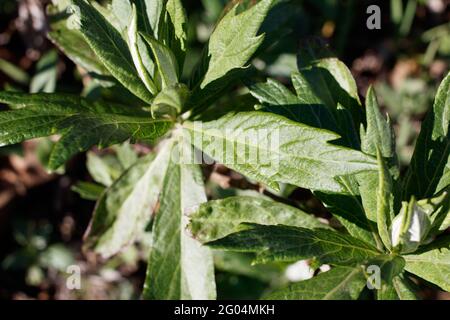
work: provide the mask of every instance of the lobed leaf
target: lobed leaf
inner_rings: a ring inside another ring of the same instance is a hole
[[[251,8],[241,13],[237,14],[237,5],[234,6],[219,22],[211,36],[208,45],[208,57],[209,61],[207,70],[199,86],[203,89],[210,83],[222,77],[235,68],[240,68],[244,66],[263,41],[263,35],[256,36],[260,27],[273,3],[273,0],[262,0]]]
[[[61,138],[54,146],[49,159],[49,168],[55,170],[76,153],[87,150],[94,145],[104,147],[123,142],[129,139],[151,141],[165,134],[172,126],[172,122],[167,119],[153,120],[148,113],[116,105],[101,102],[93,103],[86,99],[74,95],[58,94],[26,94],[7,92],[0,92],[0,102],[23,107],[15,110],[0,112],[0,145],[14,144],[29,139],[57,134],[61,134]]]
[[[353,265],[364,261],[379,254],[378,250],[366,243],[358,239],[326,229],[314,229],[314,230],[298,227],[278,226],[267,226],[252,224],[245,224],[240,231],[218,240],[207,243],[207,245],[213,248],[244,252],[255,252],[257,255],[256,262],[261,263],[265,263],[271,261],[294,261],[314,258],[317,262],[322,264],[345,265]]]
[[[229,114],[215,121],[203,123],[199,122],[185,123],[185,129],[190,133],[192,142],[195,146],[212,158],[241,173],[251,178],[264,183],[273,188],[278,188],[278,183],[287,183],[314,190],[337,192],[345,191],[333,177],[364,171],[375,170],[375,164],[373,159],[355,150],[333,145],[327,142],[339,138],[335,133],[303,125],[274,114],[263,112],[245,112],[234,114]]]

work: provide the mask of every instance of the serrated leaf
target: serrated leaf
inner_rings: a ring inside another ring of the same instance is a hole
[[[268,78],[266,83],[258,83],[250,86],[250,93],[262,103],[263,110],[275,113],[286,117],[292,120],[319,128],[327,129],[335,132],[337,129],[336,121],[333,115],[326,106],[324,106],[318,98],[307,88],[302,87],[303,83],[300,80],[301,74],[292,73],[292,80],[297,92],[297,96],[295,95],[281,83],[273,79]]]
[[[339,133],[343,138],[347,145],[357,148],[359,147],[359,138],[356,130],[362,121],[362,110],[357,88],[356,83],[351,73],[344,63],[335,58],[331,57],[327,52],[326,56],[319,51],[323,49],[321,45],[317,48],[315,44],[303,46],[298,56],[298,65],[299,71],[302,77],[300,78],[303,90],[312,91],[314,95],[320,99],[321,103],[328,107],[329,110],[334,113],[338,123]],[[346,118],[340,113],[350,112],[353,125],[349,126]],[[339,105],[343,107],[342,111],[337,110]]]
[[[446,236],[427,246],[415,254],[407,255],[402,256],[406,262],[405,269],[410,272],[426,280],[435,284],[444,290],[450,292],[450,237]]]
[[[243,112],[235,114],[229,114],[215,121],[203,123],[185,123],[185,128],[191,135],[192,143],[212,158],[239,172],[251,178],[264,183],[273,188],[277,188],[279,183],[287,183],[314,190],[337,192],[344,192],[342,186],[334,180],[334,176],[345,175],[375,169],[374,159],[357,151],[327,143],[340,137],[331,132],[297,123],[280,116],[265,112]]]
[[[362,266],[358,266],[354,267],[336,267],[331,270],[314,277],[311,279],[299,282],[288,287],[274,292],[266,297],[264,299],[273,300],[356,300],[359,296],[366,284],[366,277]]]
[[[208,66],[200,85],[202,89],[214,81],[222,77],[234,69],[243,67],[248,61],[263,41],[263,35],[257,36],[258,31],[268,12],[273,3],[273,0],[262,0],[251,8],[241,13],[237,14],[237,5],[232,8],[219,22],[211,36],[208,45],[208,51],[206,56],[208,60]]]
[[[240,231],[221,239],[207,243],[207,245],[213,248],[242,252],[255,252],[257,256],[255,261],[259,263],[265,263],[271,261],[286,261],[288,262],[313,258],[321,264],[350,265],[364,261],[379,254],[378,250],[366,243],[358,239],[326,229],[315,229],[313,230],[299,227],[277,226],[267,226],[252,224],[245,224]]]
[[[231,197],[221,200],[210,201],[203,204],[190,215],[190,220],[189,229],[195,238],[202,242],[208,242],[222,238],[229,234],[239,231],[240,223],[254,223],[262,225],[275,225],[280,224],[290,226],[295,226],[307,228],[330,228],[321,222],[314,217],[296,208],[266,199],[253,197],[239,196],[241,197]]]
[[[130,168],[121,175],[101,196],[96,206],[90,226],[87,232],[84,245],[86,249],[93,250],[104,258],[111,257],[142,236],[156,206],[168,165],[169,158],[171,154],[172,143],[168,141],[163,147],[157,156],[150,154],[141,158]]]
[[[183,145],[179,142],[176,146],[174,152],[180,155],[179,161],[170,160],[163,186],[159,209],[157,213],[153,228],[153,243],[149,258],[146,278],[143,295],[144,299],[214,299],[216,295],[215,290],[213,261],[211,252],[187,234],[186,227],[188,220],[186,210],[206,201],[202,175],[198,165],[184,163],[188,153],[192,152],[191,146]]]
[[[127,44],[120,34],[105,18],[99,11],[83,0],[72,0],[75,6],[75,11],[79,19],[79,31],[81,32],[91,48],[99,58],[108,70],[120,83],[143,101],[148,102],[152,101],[152,96],[140,79],[136,70],[132,62],[133,60],[129,51]]]
[[[417,198],[429,198],[450,186],[450,135],[449,131],[450,115],[450,72],[442,82],[437,92],[432,110],[430,110],[423,123],[420,134],[418,138],[410,166],[404,181],[404,189],[405,187],[404,199],[408,199],[412,194]]]
[[[72,27],[69,19],[71,15],[67,11],[70,2],[64,3],[64,1],[56,1],[55,5],[47,5],[47,14],[49,21],[50,29],[47,35],[50,39],[53,42],[63,51],[65,55],[75,63],[89,72],[107,76],[109,72],[102,63],[96,56],[80,32],[80,31]]]
[[[125,141],[129,139],[136,140],[153,140],[165,134],[173,125],[171,121],[166,119],[155,120],[151,118],[149,113],[144,112],[119,105],[101,102],[93,103],[86,99],[74,95],[58,94],[26,94],[7,92],[0,92],[0,103],[12,104],[25,107],[16,110],[0,112],[0,145],[14,144],[29,139],[53,135],[59,133],[62,138],[54,145],[49,162],[49,168],[55,170],[76,153],[87,150],[94,145],[105,147]]]

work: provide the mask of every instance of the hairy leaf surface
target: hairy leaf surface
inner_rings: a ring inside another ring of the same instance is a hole
[[[274,188],[278,188],[278,183],[283,182],[314,190],[338,192],[345,192],[341,185],[333,178],[337,176],[375,169],[374,160],[358,151],[330,144],[329,142],[340,137],[331,132],[311,127],[297,123],[277,115],[265,112],[247,112],[227,115],[218,120],[204,123],[186,123],[185,127],[191,134],[192,143],[198,148],[215,160],[254,179],[265,183]]]
[[[275,225],[279,224],[283,225],[310,228],[328,228],[328,226],[320,222],[315,217],[304,212],[296,208],[266,199],[253,197],[239,196],[241,197],[231,197],[221,200],[210,201],[201,205],[194,213],[190,215],[191,222],[189,228],[195,238],[202,242],[208,242],[222,238],[231,233],[239,231],[240,223],[254,223],[262,225]]]
[[[144,112],[119,105],[115,105],[99,102],[93,103],[86,99],[74,95],[58,94],[26,94],[7,92],[0,92],[0,102],[25,107],[15,110],[0,112],[0,145],[14,144],[29,139],[53,135],[59,133],[62,138],[54,145],[49,162],[49,167],[55,170],[76,153],[87,150],[94,145],[105,147],[122,142],[128,139],[151,141],[165,134],[172,126],[172,122],[166,119],[156,120],[152,119],[149,113]]]
[[[273,261],[292,261],[315,258],[318,262],[339,265],[350,265],[364,261],[379,254],[375,248],[358,239],[329,230],[323,229],[316,229],[312,230],[298,227],[279,226],[267,226],[251,224],[247,224],[247,229],[232,234],[222,239],[207,243],[214,248],[245,252],[253,252],[257,253],[256,261],[262,263]]]

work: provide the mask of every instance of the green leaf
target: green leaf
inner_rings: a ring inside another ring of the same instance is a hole
[[[365,131],[362,127],[361,138],[361,148],[363,152],[376,156],[377,152],[377,148],[379,148],[381,153],[384,158],[391,158],[395,157],[395,139],[392,127],[389,121],[386,121],[380,111],[375,93],[372,87],[369,87],[366,98],[366,112],[367,128]]]
[[[403,273],[393,279],[393,285],[400,300],[417,300],[417,295],[416,295],[414,287],[415,285],[412,281],[408,279],[406,275]]]
[[[171,86],[164,89],[157,95],[153,101],[151,108],[152,114],[155,119],[163,117],[168,115],[171,118],[175,119],[181,112],[184,106],[190,95],[189,90],[186,85],[182,84],[177,84]]]
[[[339,183],[335,181],[334,177],[375,169],[374,159],[355,150],[333,145],[327,142],[340,137],[331,132],[297,123],[280,116],[264,112],[245,112],[234,114],[229,114],[215,121],[203,123],[185,123],[185,128],[190,132],[192,143],[212,158],[239,172],[255,180],[265,183],[274,189],[278,188],[278,183],[283,182],[314,190],[337,192],[345,191]]]
[[[132,9],[131,20],[129,24],[127,32],[129,48],[133,59],[134,64],[138,72],[140,78],[143,82],[149,92],[153,95],[157,94],[157,89],[146,68],[144,64],[140,53],[138,41],[142,41],[138,32],[138,19],[136,9],[136,7],[133,3]]]
[[[110,257],[142,236],[156,206],[164,178],[166,174],[173,143],[168,141],[156,157],[152,154],[142,157],[106,190],[100,198],[96,206],[91,224],[87,233],[84,248],[93,250],[104,258]]]
[[[320,222],[315,217],[304,212],[296,208],[273,201],[261,198],[241,196],[239,197],[231,197],[221,200],[210,201],[201,205],[195,212],[190,215],[191,222],[189,228],[195,238],[202,242],[208,242],[222,238],[231,233],[237,232],[242,223],[253,223],[263,225],[282,225],[303,227],[306,228],[328,228],[328,226]]]
[[[361,148],[363,152],[375,156],[377,155],[377,148],[379,148],[382,157],[387,159],[387,165],[394,176],[398,176],[398,171],[395,150],[395,138],[389,121],[386,121],[380,111],[373,88],[371,86],[368,90],[366,100],[366,113],[367,125],[365,130],[361,125]],[[359,189],[367,217],[370,221],[377,222],[377,195],[372,191],[379,188],[379,178],[376,174],[372,173],[364,173],[357,176],[357,180],[359,184]]]
[[[127,169],[133,165],[138,159],[136,152],[128,141],[123,143],[122,144],[113,146],[113,148],[115,151],[118,159],[121,165],[124,169]]]
[[[364,264],[367,266],[377,266],[380,268],[381,284],[391,285],[394,278],[398,276],[399,274],[403,272],[405,264],[405,260],[400,256],[396,255],[391,255],[383,254],[369,260]]]
[[[277,81],[269,78],[266,83],[261,83],[250,85],[250,93],[261,102],[263,110],[275,113],[286,117],[292,120],[315,127],[330,130],[335,132],[338,128],[334,116],[327,107],[323,105],[320,101],[301,79],[301,74],[292,73],[292,82],[297,92],[297,96],[294,94],[282,84]]]
[[[171,50],[167,46],[155,39],[150,36],[145,34],[141,34],[144,39],[150,46],[156,61],[158,75],[161,80],[161,88],[163,89],[174,85],[178,83],[178,68],[176,58]]]
[[[222,239],[207,243],[207,245],[213,248],[242,252],[253,252],[257,253],[256,263],[265,263],[271,261],[295,261],[313,258],[322,264],[349,265],[364,261],[379,254],[377,249],[358,239],[326,229],[315,229],[313,230],[299,227],[277,226],[267,226],[252,224],[246,224],[241,227],[241,231],[232,234]]]
[[[223,251],[214,251],[214,260],[215,268],[220,271],[248,277],[268,283],[272,283],[276,279],[281,279],[283,272],[283,268],[276,264],[268,264],[252,265],[253,255],[246,253]]]
[[[234,69],[243,67],[253,55],[264,39],[263,35],[256,36],[259,29],[274,1],[272,0],[262,0],[251,8],[241,13],[237,14],[237,5],[234,6],[221,20],[216,27],[209,40],[207,55],[204,57],[208,59],[208,66],[200,85],[203,90],[209,84],[225,75]]]
[[[406,262],[405,269],[410,272],[426,280],[435,284],[444,290],[450,292],[450,237],[447,236],[440,239],[416,253],[417,254],[405,255],[403,256]]]
[[[379,176],[378,187],[376,192],[377,196],[377,222],[378,232],[384,245],[388,250],[392,249],[391,239],[389,230],[389,226],[390,226],[394,217],[393,206],[392,179],[385,163],[382,156],[381,151],[377,148],[377,156],[379,168]]]
[[[157,39],[163,42],[168,47],[169,47],[174,54],[178,63],[177,73],[181,74],[183,67],[185,56],[187,43],[187,16],[180,0],[167,0],[165,7],[165,12],[163,13],[162,20],[159,26],[158,36]]]
[[[14,144],[29,139],[57,134],[61,134],[61,139],[54,145],[49,162],[49,168],[55,170],[76,153],[87,150],[94,145],[105,147],[122,142],[129,139],[136,140],[152,141],[166,133],[173,125],[171,121],[166,119],[153,120],[148,113],[122,106],[103,102],[94,103],[74,95],[60,94],[26,94],[7,92],[0,92],[0,102],[27,107],[16,110],[0,112],[0,145]]]
[[[84,0],[72,0],[75,6],[75,11],[79,19],[79,31],[81,32],[91,48],[99,58],[111,74],[125,87],[142,100],[146,102],[151,102],[152,96],[140,79],[138,74],[132,62],[133,60],[128,48],[127,44],[120,34],[103,16],[100,12]]]
[[[348,184],[346,180],[341,177],[337,178],[337,179],[346,190],[345,194],[317,192],[314,193],[324,204],[327,209],[333,214],[352,236],[360,239],[380,249],[382,248],[382,243],[378,236],[377,228],[375,223],[367,218],[359,196],[355,192]]]
[[[418,138],[410,166],[404,181],[405,194],[403,198],[408,199],[412,194],[417,198],[429,198],[450,186],[450,135],[449,131],[450,115],[450,72],[442,82],[437,92],[433,108],[428,114],[422,125],[421,133]]]
[[[134,0],[137,10],[139,17],[139,30],[146,33],[158,38],[158,30],[164,7],[166,0]]]
[[[299,282],[288,287],[274,292],[265,298],[269,300],[356,300],[366,285],[366,277],[362,266],[357,266],[353,267],[336,267],[329,271],[318,275],[308,280]]]
[[[431,223],[431,229],[428,236],[429,238],[438,234],[446,230],[450,227],[450,193],[449,195],[450,188],[448,188],[447,191],[443,192],[437,196],[429,199],[424,199],[417,201],[416,206],[427,215]]]
[[[96,182],[108,187],[121,175],[123,169],[117,158],[111,155],[99,156],[92,152],[87,152],[87,158],[86,165],[89,172],[91,176]]]
[[[343,138],[346,145],[356,148],[359,148],[359,138],[356,129],[360,126],[363,116],[356,83],[351,73],[344,63],[335,58],[331,57],[327,51],[324,55],[322,45],[310,44],[303,47],[298,56],[298,66],[301,77],[297,79],[301,81],[301,86],[299,86],[302,90],[308,92],[308,96],[311,96],[311,92],[320,99],[321,103],[328,107],[329,110],[335,114],[335,117],[338,122],[338,132]],[[342,113],[349,113],[349,116],[343,116]],[[350,126],[348,122],[348,118],[352,119]],[[300,96],[300,91],[296,93]],[[341,108],[337,108],[340,104]]]
[[[54,5],[47,5],[47,14],[50,26],[48,34],[49,39],[53,42],[63,51],[65,55],[75,63],[89,72],[93,72],[100,75],[109,75],[109,71],[105,67],[102,62],[98,59],[84,38],[80,31],[73,27],[70,20],[71,14],[67,12],[70,1],[57,1],[53,0]]]
[[[28,85],[28,84],[30,80],[29,75],[24,71],[18,67],[11,63],[3,59],[0,59],[0,71],[6,75],[19,84]]]
[[[81,181],[71,187],[71,190],[79,194],[81,198],[88,200],[95,200],[99,199],[101,195],[104,191],[106,187],[93,183]]]
[[[178,161],[171,157],[163,187],[160,203],[160,207],[157,213],[153,228],[153,244],[151,249],[143,295],[144,299],[215,299],[214,267],[211,252],[187,234],[186,227],[188,220],[185,211],[206,201],[202,175],[198,165],[186,164],[187,155],[192,152],[191,147],[180,143],[175,148],[174,152],[180,156]]]
[[[391,285],[384,284],[380,290],[377,290],[377,300],[417,300],[417,296],[416,296],[414,288],[413,289],[414,284],[402,274],[401,275],[394,277]]]
[[[30,85],[30,93],[45,92],[50,93],[54,92],[56,88],[56,84],[58,73],[58,54],[54,49],[43,55],[36,65],[36,73],[31,80]]]
[[[122,32],[127,29],[130,25],[130,21],[132,18],[133,13],[132,12],[132,5],[129,0],[112,0],[111,4],[111,8],[112,14],[114,14],[117,19],[118,24],[120,27],[120,31]]]

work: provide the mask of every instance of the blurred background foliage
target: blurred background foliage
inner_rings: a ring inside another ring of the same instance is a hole
[[[47,173],[46,166],[53,137],[26,142],[20,145],[0,148],[0,299],[138,299],[145,274],[145,262],[151,240],[129,248],[119,255],[106,262],[88,252],[81,252],[82,238],[95,204],[93,200],[141,155],[149,152],[152,147],[145,145],[123,145],[78,155],[56,173]],[[370,83],[375,86],[380,102],[392,121],[397,135],[397,147],[403,167],[408,165],[422,119],[432,104],[437,85],[449,69],[450,57],[450,6],[447,0],[400,0],[378,1],[334,0],[279,0],[261,29],[268,34],[258,57],[253,62],[249,76],[262,81],[269,76],[289,85],[289,74],[296,69],[296,54],[303,43],[318,38],[323,39],[340,59],[348,65],[356,79],[360,95],[364,97]],[[83,71],[61,53],[46,37],[49,27],[45,9],[48,0],[0,0],[0,88],[29,92],[66,92],[79,93],[92,98],[113,93],[103,90]],[[299,262],[293,265],[251,265],[251,255],[217,252],[215,256],[218,297],[231,299],[258,298],[267,291],[292,281],[298,281],[312,277],[308,262]],[[308,191],[289,187],[276,194],[268,190],[262,191],[258,185],[223,167],[218,165],[203,168],[208,177],[207,187],[209,198],[221,198],[238,194],[269,196],[329,219],[329,214]],[[224,9],[239,1],[213,0],[184,0],[189,19],[188,29],[189,50],[183,75],[187,79],[201,55],[202,49]],[[225,113],[231,109],[251,109],[255,103],[243,84],[234,88],[232,93],[214,103],[214,112]],[[382,30],[368,30],[366,26],[367,8],[371,3],[381,6]],[[73,263],[81,267],[83,285],[81,290],[67,290],[67,267]],[[449,294],[424,288],[420,294],[427,299],[450,299]],[[256,0],[241,0],[241,8],[251,5]]]

